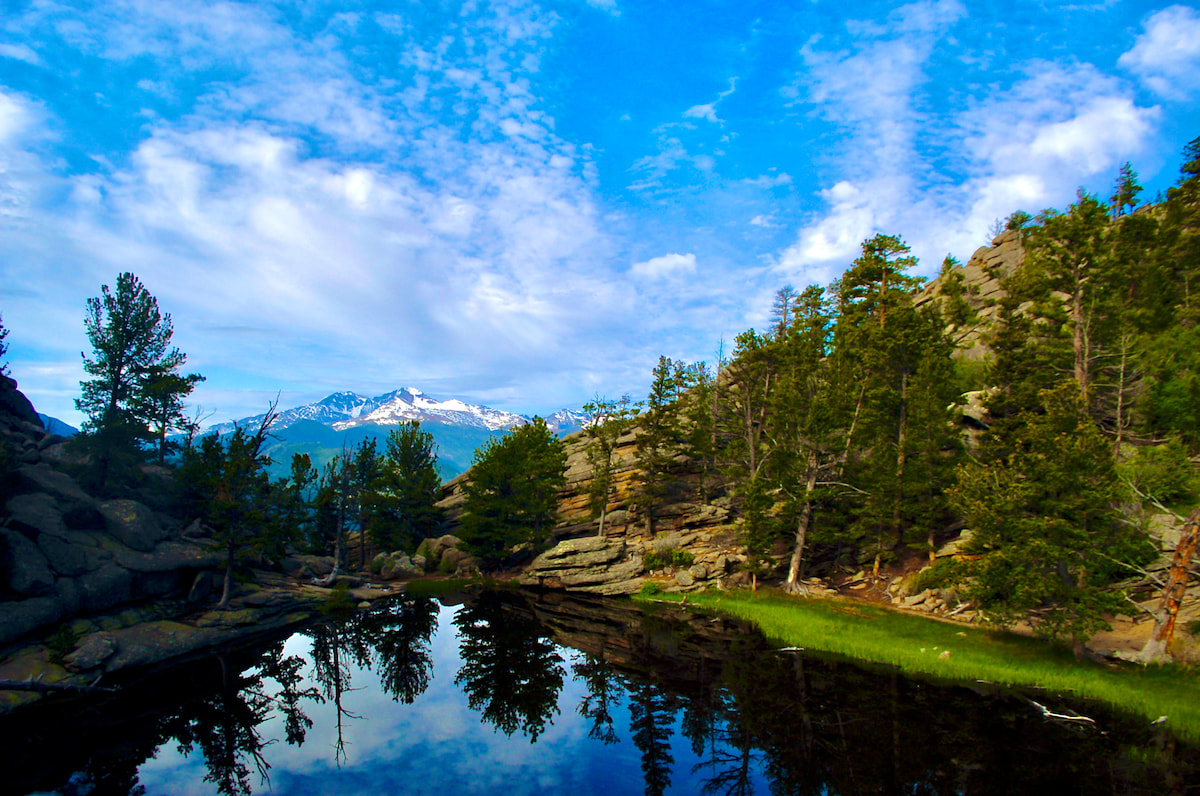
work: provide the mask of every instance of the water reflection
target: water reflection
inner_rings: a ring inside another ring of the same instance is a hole
[[[1123,719],[1088,705],[1098,728],[1048,725],[1020,695],[925,684],[888,672],[776,651],[760,637],[727,620],[688,614],[646,616],[628,603],[505,593],[478,595],[451,609],[423,599],[396,600],[252,649],[235,650],[130,684],[116,697],[62,704],[0,720],[0,749],[8,760],[3,794],[50,790],[71,794],[430,793],[632,793],[779,794],[1092,792],[1183,794],[1200,780],[1200,753],[1140,719]]]
[[[470,708],[480,712],[483,720],[510,736],[520,729],[533,743],[558,711],[557,702],[564,678],[563,660],[547,633],[524,607],[524,601],[515,595],[488,592],[461,608],[453,621],[459,633],[462,664],[454,681],[464,689]]]

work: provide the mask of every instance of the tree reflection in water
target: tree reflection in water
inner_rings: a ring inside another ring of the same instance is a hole
[[[397,701],[410,704],[426,689],[430,681],[433,663],[429,644],[437,625],[437,604],[431,600],[405,598],[377,603],[366,609],[307,629],[304,633],[311,638],[311,655],[314,679],[320,687],[325,698],[334,704],[336,719],[335,761],[340,765],[346,761],[344,719],[361,718],[343,707],[343,696],[352,689],[352,674],[356,668],[369,670],[374,666],[378,668],[381,687]]]
[[[605,745],[617,743],[619,738],[614,728],[612,710],[620,701],[623,691],[618,673],[606,657],[606,644],[602,640],[597,654],[583,653],[581,659],[571,667],[574,678],[582,682],[587,692],[577,708],[578,714],[589,722],[588,737]]]
[[[454,620],[459,635],[462,664],[455,681],[466,692],[469,708],[481,712],[484,720],[509,736],[520,729],[533,743],[558,711],[557,700],[564,681],[563,661],[549,635],[530,613],[520,598],[494,592],[486,592],[459,610]]]
[[[161,742],[174,738],[181,754],[188,756],[198,748],[204,756],[207,771],[204,780],[215,784],[219,793],[233,796],[252,793],[250,779],[252,765],[262,783],[268,783],[269,764],[262,751],[272,741],[264,741],[258,727],[277,710],[282,716],[288,744],[301,745],[312,722],[303,711],[304,701],[320,701],[316,688],[302,688],[300,671],[304,660],[296,656],[283,656],[284,642],[279,641],[261,655],[256,666],[239,673],[231,667],[224,656],[217,657],[221,670],[220,686],[184,711],[166,719],[160,727]],[[268,682],[274,682],[274,689],[269,689]]]

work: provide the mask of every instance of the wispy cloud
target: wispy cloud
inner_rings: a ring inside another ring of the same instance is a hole
[[[0,57],[18,60],[37,66],[42,66],[43,62],[38,55],[32,48],[25,44],[16,44],[0,43]]]
[[[715,123],[724,124],[724,120],[720,119],[716,114],[716,106],[724,99],[735,92],[737,79],[738,78],[734,77],[729,80],[729,88],[725,91],[719,93],[717,99],[710,103],[694,105],[683,112],[683,118],[690,118],[703,119]]]
[[[762,188],[772,188],[784,186],[792,184],[792,177],[786,173],[780,173],[776,174],[764,174],[757,177],[744,179],[743,182],[747,184]]]
[[[200,369],[216,366],[234,351],[284,387],[321,378],[329,365],[303,352],[354,351],[360,367],[374,368],[380,386],[435,382],[466,361],[495,387],[511,379],[516,362],[537,362],[548,374],[579,355],[580,342],[599,317],[621,317],[613,286],[599,278],[594,265],[606,250],[583,153],[553,134],[553,120],[537,109],[525,73],[553,21],[533,9],[509,9],[462,21],[458,34],[474,43],[467,51],[446,35],[402,48],[402,59],[421,71],[398,95],[361,81],[337,54],[339,42],[329,33],[308,40],[282,28],[257,8],[225,4],[209,13],[154,4],[118,6],[69,35],[72,45],[109,59],[170,58],[177,40],[187,57],[206,63],[236,49],[237,69],[209,85],[187,117],[158,121],[122,166],[69,178],[71,202],[53,209],[64,237],[56,255],[15,281],[43,283],[56,272],[79,303],[120,270],[136,271],[177,319],[177,339]],[[0,141],[13,142],[33,123],[30,104],[0,93]],[[3,184],[6,207],[20,202],[20,185]],[[173,75],[166,73],[145,88],[169,93]],[[249,318],[264,333],[248,337],[239,331]],[[345,154],[335,160],[319,154],[328,147]],[[203,317],[203,329],[187,322]]]

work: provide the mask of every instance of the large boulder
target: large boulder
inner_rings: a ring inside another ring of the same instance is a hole
[[[110,500],[100,503],[99,507],[106,524],[106,529],[109,534],[131,549],[143,552],[152,552],[156,544],[170,534],[162,528],[153,512],[141,503],[130,500]]]
[[[641,555],[628,556],[624,540],[592,536],[564,541],[538,556],[528,567],[522,578],[522,582],[547,588],[560,588],[604,594],[630,594],[640,589],[644,567]]]
[[[5,375],[0,375],[0,414],[8,415],[39,430],[44,434],[44,428],[42,422],[30,401],[17,389],[18,385],[17,381]]]
[[[180,542],[164,542],[157,545],[152,552],[146,553],[127,551],[116,551],[114,557],[117,564],[131,571],[141,573],[161,573],[189,569],[219,568],[224,562],[224,555],[218,550]]]
[[[33,597],[50,594],[54,587],[54,575],[46,558],[34,543],[23,534],[0,528],[0,558],[7,581],[4,585],[19,595]]]
[[[65,613],[62,602],[54,597],[38,597],[29,599],[6,602],[0,612],[0,644],[6,644],[42,627],[55,623],[64,617]]]
[[[99,612],[131,600],[133,596],[133,573],[114,563],[108,563],[96,571],[84,575],[77,579],[82,592],[83,608],[89,612]]]
[[[59,505],[51,495],[44,493],[30,493],[16,496],[8,501],[7,506],[10,527],[32,539],[41,534],[47,534],[66,540],[67,530]]]
[[[20,467],[16,473],[16,492],[21,493],[42,493],[51,497],[58,506],[64,520],[68,527],[76,529],[103,529],[104,521],[97,508],[97,502],[82,490],[72,478],[64,473],[44,465]]]
[[[47,534],[40,534],[37,539],[37,546],[45,557],[50,567],[58,574],[73,577],[99,568],[104,562],[99,548],[77,541],[69,541]]]

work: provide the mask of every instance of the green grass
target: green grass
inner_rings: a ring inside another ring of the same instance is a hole
[[[951,681],[982,681],[1004,686],[1029,687],[1101,701],[1152,720],[1164,715],[1176,734],[1193,742],[1200,741],[1200,673],[1178,666],[1108,665],[1075,659],[1070,650],[1038,639],[933,620],[849,601],[805,600],[765,590],[757,592],[712,592],[688,595],[688,604],[744,619],[758,626],[768,638],[781,644],[897,667],[906,673]],[[656,594],[654,599],[679,599]]]

